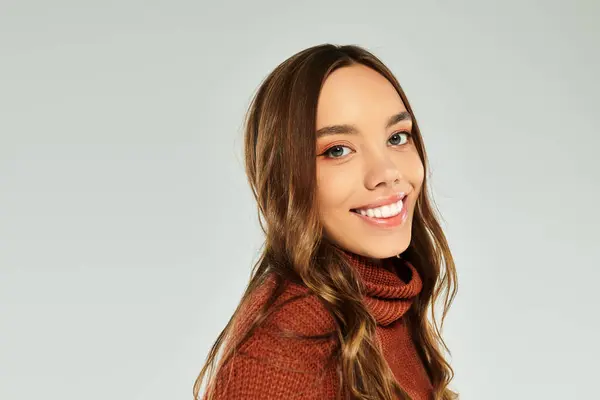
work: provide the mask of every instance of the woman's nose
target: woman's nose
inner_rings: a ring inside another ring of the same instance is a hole
[[[379,186],[387,186],[391,187],[399,182],[402,176],[402,175],[398,167],[390,158],[384,157],[379,157],[376,159],[371,159],[369,162],[369,167],[367,168],[366,185],[369,189],[374,189]]]

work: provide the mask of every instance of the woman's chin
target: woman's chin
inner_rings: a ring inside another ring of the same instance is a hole
[[[372,243],[365,243],[365,241],[350,243],[339,243],[340,246],[346,250],[356,254],[375,259],[383,259],[393,257],[403,253],[408,247],[410,243],[410,238],[407,240],[398,240],[388,243],[384,240],[368,241]]]

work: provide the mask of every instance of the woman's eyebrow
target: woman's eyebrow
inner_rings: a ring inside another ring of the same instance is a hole
[[[317,139],[327,135],[342,134],[357,134],[359,130],[356,126],[347,124],[342,124],[340,125],[336,125],[328,126],[321,128],[317,130],[316,135]],[[386,129],[400,122],[405,121],[412,121],[412,117],[410,113],[406,111],[403,111],[399,113],[394,115],[389,118],[386,124]]]

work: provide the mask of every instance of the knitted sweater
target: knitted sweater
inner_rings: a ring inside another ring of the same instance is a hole
[[[283,329],[306,335],[326,334],[334,330],[333,318],[314,295],[298,296],[308,294],[308,289],[300,285],[290,284],[274,304],[279,306],[249,338],[235,355],[218,370],[216,376],[215,399],[250,400],[298,399],[307,400],[324,400],[335,399],[339,384],[335,365],[326,361],[336,345],[333,338],[320,340],[283,337],[277,333]],[[432,388],[430,380],[418,355],[409,331],[402,318],[422,288],[422,282],[416,268],[405,260],[396,258],[385,259],[380,265],[353,253],[345,253],[367,288],[364,299],[367,308],[377,321],[376,334],[383,348],[383,354],[400,386],[415,400],[432,400]],[[234,328],[233,337],[237,338],[245,332],[253,317],[271,293],[274,286],[274,279],[270,278],[252,296],[243,309],[239,323]]]

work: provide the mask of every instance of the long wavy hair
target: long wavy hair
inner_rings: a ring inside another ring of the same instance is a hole
[[[458,394],[448,388],[455,373],[444,355],[444,350],[451,354],[440,334],[444,320],[457,291],[457,276],[454,262],[447,240],[434,211],[427,185],[427,158],[420,130],[404,91],[390,70],[375,56],[364,48],[353,45],[322,44],[300,51],[277,66],[264,80],[255,94],[246,115],[244,144],[246,173],[258,206],[258,219],[265,236],[262,252],[252,270],[250,281],[235,312],[213,345],[193,387],[194,399],[198,400],[199,388],[206,377],[208,388],[215,377],[214,373],[239,347],[266,317],[287,282],[297,282],[305,286],[329,311],[335,322],[337,350],[329,361],[335,364],[340,386],[338,398],[384,400],[411,399],[396,381],[375,340],[376,322],[369,314],[360,295],[362,288],[355,274],[336,246],[326,240],[318,214],[316,196],[316,118],[317,102],[323,82],[334,70],[359,63],[371,68],[386,78],[395,88],[413,119],[414,142],[426,172],[421,192],[417,200],[413,219],[411,244],[401,256],[417,268],[423,282],[423,288],[405,317],[419,355],[432,382],[435,400],[458,399]],[[242,306],[269,275],[276,276],[276,289],[252,323],[246,335],[231,343],[233,327],[240,318]],[[440,326],[436,320],[436,304],[443,296],[443,309]],[[224,342],[228,343],[219,363],[218,355]]]

